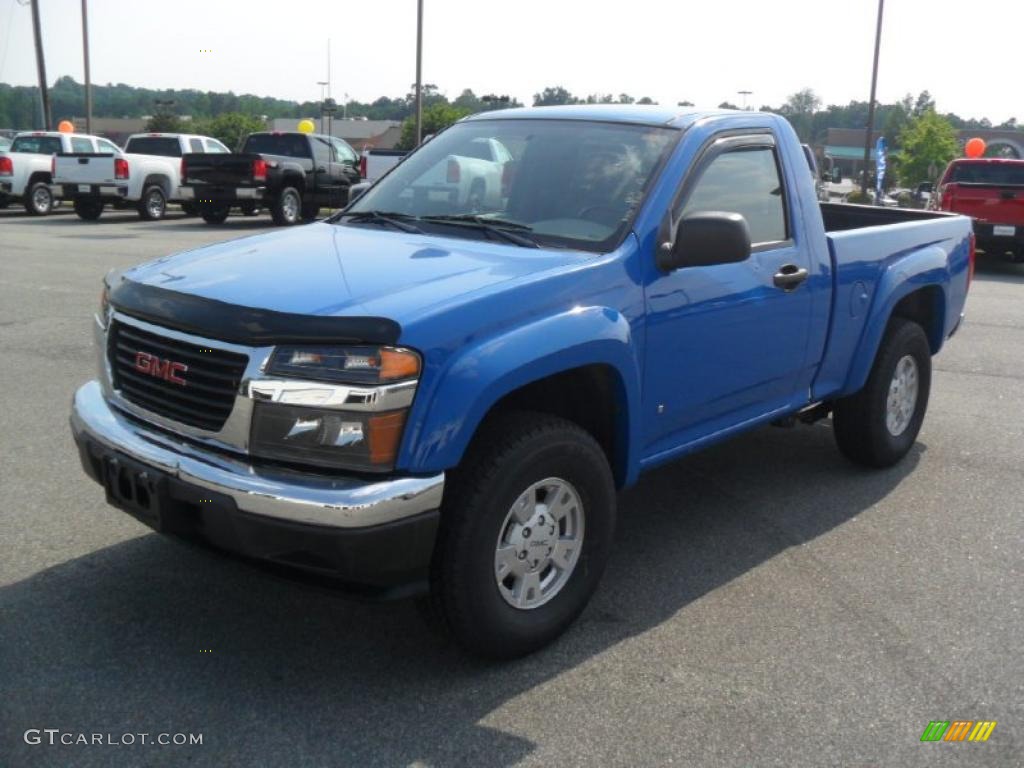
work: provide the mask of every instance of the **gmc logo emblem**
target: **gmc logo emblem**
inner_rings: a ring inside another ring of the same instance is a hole
[[[134,368],[138,371],[186,387],[187,381],[177,374],[183,374],[188,371],[188,366],[182,363],[160,358],[144,351],[138,351],[135,356]]]

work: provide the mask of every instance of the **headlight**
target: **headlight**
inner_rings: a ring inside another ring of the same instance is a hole
[[[420,372],[420,357],[411,350],[388,347],[329,347],[290,346],[278,348],[269,361],[267,373],[316,380],[334,381],[355,384],[374,384],[398,381],[415,378]]]
[[[105,278],[102,284],[98,317],[103,328],[106,328],[108,321],[110,307],[109,298],[109,286]]]
[[[287,346],[276,349],[266,366],[265,377],[249,383],[249,393],[254,401],[249,449],[253,455],[276,460],[352,471],[385,472],[392,470],[396,461],[408,409],[411,404],[421,366],[419,355],[411,350],[388,347]]]

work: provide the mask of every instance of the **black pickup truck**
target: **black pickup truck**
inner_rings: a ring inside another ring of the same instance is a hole
[[[325,135],[294,132],[262,132],[250,134],[245,140],[239,154],[187,154],[183,156],[181,198],[193,204],[206,222],[219,224],[225,220],[234,205],[247,214],[262,206],[269,208],[275,224],[288,225],[315,220],[321,206],[341,207],[347,204],[350,186],[360,180],[358,156],[344,140]]]

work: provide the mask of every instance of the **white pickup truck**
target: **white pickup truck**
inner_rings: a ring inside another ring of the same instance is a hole
[[[63,196],[73,200],[75,212],[84,220],[97,220],[108,202],[116,208],[135,207],[143,220],[159,220],[164,216],[168,202],[180,202],[181,158],[185,153],[230,153],[229,149],[221,142],[211,137],[184,134],[148,133],[130,136],[123,150],[114,157],[78,152],[60,154],[55,158],[54,184],[61,188]],[[188,213],[194,213],[188,202],[181,207]]]
[[[500,207],[507,164],[511,163],[512,157],[507,148],[494,138],[477,138],[468,143],[461,153],[447,156],[410,186],[410,194],[419,199],[434,200],[445,203],[466,204],[475,211]]]
[[[15,137],[10,147],[0,154],[0,208],[5,208],[12,202],[21,201],[29,213],[35,215],[48,215],[60,194],[52,188],[54,156],[59,153],[72,152],[112,155],[121,152],[119,148],[107,139],[83,134],[39,131],[20,133]]]

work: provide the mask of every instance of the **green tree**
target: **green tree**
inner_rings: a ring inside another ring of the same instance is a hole
[[[424,137],[435,134],[446,128],[469,113],[469,112],[446,103],[436,103],[423,110],[422,119],[422,133]],[[410,150],[416,148],[415,127],[415,116],[410,116],[403,121],[401,137],[397,145],[398,149]]]
[[[184,126],[183,122],[178,116],[167,113],[161,113],[153,116],[148,120],[144,129],[147,132],[172,133],[179,133],[184,132]]]
[[[262,119],[242,113],[225,113],[214,118],[195,121],[191,130],[200,135],[210,136],[219,140],[231,149],[238,150],[244,138],[250,133],[266,130],[266,124]]]
[[[920,115],[911,119],[900,138],[902,148],[898,154],[898,173],[902,184],[911,187],[928,178],[929,166],[933,165],[937,168],[941,169],[958,154],[959,149],[956,130],[949,120],[935,113],[934,109],[927,109]]]
[[[574,104],[580,103],[580,100],[571,94],[568,90],[561,86],[547,87],[540,93],[535,94],[533,105],[538,106]]]
[[[635,103],[642,105],[652,105],[656,103],[652,98],[647,96],[643,96]]]
[[[789,120],[800,139],[806,142],[812,141],[814,137],[814,115],[820,109],[821,103],[820,99],[812,89],[804,88],[790,96],[778,111]]]

